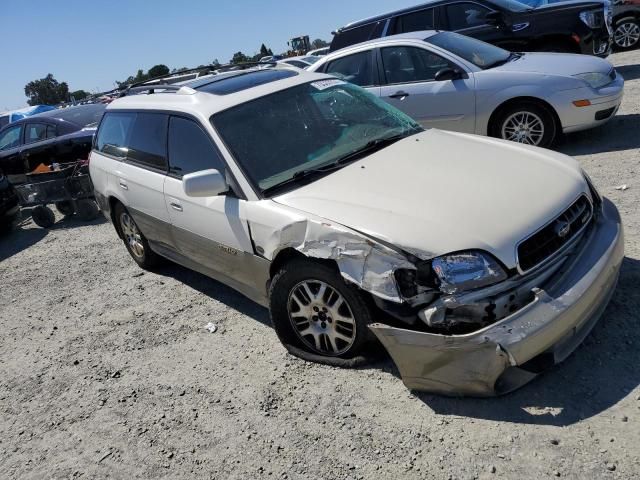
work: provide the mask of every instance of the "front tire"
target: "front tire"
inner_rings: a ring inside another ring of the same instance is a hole
[[[139,229],[137,225],[129,213],[123,205],[118,203],[115,208],[115,217],[119,231],[129,253],[134,260],[141,268],[149,270],[158,265],[161,259],[156,253],[152,251],[146,238]]]
[[[372,321],[370,310],[360,292],[354,287],[345,283],[340,274],[328,265],[304,259],[296,259],[284,265],[272,280],[269,293],[271,321],[280,340],[290,353],[303,359],[338,366],[352,366],[367,360],[361,355],[370,338],[368,326]]]
[[[503,109],[497,113],[490,132],[491,136],[520,143],[547,148],[553,144],[556,138],[557,132],[557,127],[555,119],[552,113],[546,108],[536,103],[525,101],[513,104]]]
[[[636,48],[640,43],[640,21],[634,17],[626,17],[616,21],[614,29],[613,39],[615,45],[618,50],[630,50]]]

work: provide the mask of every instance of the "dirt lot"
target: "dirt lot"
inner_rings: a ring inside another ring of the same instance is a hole
[[[303,362],[286,354],[270,327],[267,312],[225,286],[177,266],[166,266],[159,274],[143,273],[131,260],[109,224],[100,220],[89,226],[69,219],[48,232],[35,226],[28,216],[11,236],[0,239],[0,327],[0,476],[4,478],[247,478],[311,479],[526,478],[640,478],[640,129],[640,55],[640,51],[611,57],[627,80],[625,103],[617,117],[604,128],[570,136],[557,148],[578,157],[602,193],[610,197],[620,208],[626,229],[626,256],[618,289],[601,322],[578,350],[564,363],[512,395],[494,399],[454,399],[407,392],[389,359],[368,368],[348,371]],[[219,325],[216,334],[204,329],[208,321]],[[628,191],[614,189],[627,183]]]

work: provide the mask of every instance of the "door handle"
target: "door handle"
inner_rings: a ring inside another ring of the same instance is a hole
[[[122,189],[127,190],[128,190],[128,186],[126,182],[122,180],[119,180],[119,185]]]
[[[398,99],[402,100],[410,95],[409,93],[403,91],[399,91],[389,96],[389,98]]]
[[[170,205],[173,209],[177,211],[182,212],[183,210],[182,206],[177,202],[171,202]]]

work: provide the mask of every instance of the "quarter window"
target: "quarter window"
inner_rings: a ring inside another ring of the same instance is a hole
[[[169,161],[169,172],[179,177],[187,174],[209,169],[216,169],[224,174],[224,165],[217,150],[214,146],[209,136],[196,122],[180,117],[171,117],[169,127],[168,143]]]
[[[100,125],[96,142],[97,150],[105,154],[124,159],[127,155],[127,141],[136,115],[133,113],[124,113],[110,112],[105,114],[104,118]]]
[[[0,150],[10,149],[16,147],[20,145],[20,138],[22,127],[20,125],[13,127],[11,127],[4,131],[0,136]]]
[[[166,144],[168,116],[164,114],[148,113],[137,113],[135,118],[127,144],[128,151],[127,155],[127,159],[133,162],[146,166],[162,170],[166,170],[167,166],[166,157]]]
[[[371,51],[365,51],[340,58],[328,64],[325,74],[326,73],[333,75],[346,81],[363,87],[370,86],[374,84],[372,60],[372,56]]]
[[[434,9],[427,9],[414,12],[398,17],[396,21],[395,32],[398,33],[402,33],[434,29]]]
[[[437,72],[444,68],[457,68],[453,64],[441,57],[427,50],[421,48],[400,46],[398,47],[388,47],[382,49],[382,58],[387,84],[395,84],[417,82],[430,81],[434,80]]]
[[[449,30],[461,30],[477,26],[484,25],[487,23],[485,19],[490,10],[478,4],[469,2],[464,2],[460,3],[456,3],[445,6],[449,25]]]

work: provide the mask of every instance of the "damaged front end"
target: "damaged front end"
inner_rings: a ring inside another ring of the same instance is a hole
[[[519,275],[495,285],[468,292],[443,295],[418,312],[419,320],[411,329],[381,324],[370,325],[371,330],[388,351],[396,364],[406,386],[411,389],[453,395],[490,396],[509,392],[528,382],[544,369],[565,359],[582,341],[594,325],[607,304],[616,284],[624,253],[622,229],[617,209],[606,199],[599,215],[595,216],[577,243],[562,256],[541,270],[528,275]]]

